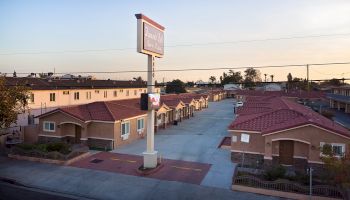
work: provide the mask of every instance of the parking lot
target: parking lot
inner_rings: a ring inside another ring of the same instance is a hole
[[[195,117],[183,121],[176,126],[171,126],[166,129],[162,129],[155,135],[155,148],[159,153],[161,157],[169,159],[188,161],[211,164],[209,171],[200,185],[230,189],[232,182],[232,177],[235,165],[230,161],[230,151],[228,150],[217,148],[223,138],[228,135],[227,130],[228,125],[233,119],[233,99],[227,99],[219,102],[212,102],[209,104],[209,108],[195,113]],[[140,155],[145,151],[146,145],[146,139],[144,139],[112,151],[118,153]]]

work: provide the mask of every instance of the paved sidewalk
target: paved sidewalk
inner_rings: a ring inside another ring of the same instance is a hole
[[[50,191],[89,198],[110,200],[115,199],[131,200],[150,199],[166,199],[171,200],[180,199],[203,200],[228,199],[232,200],[236,199],[243,200],[272,200],[277,198],[259,195],[249,193],[235,192],[228,189],[223,189],[196,185],[171,181],[165,181],[154,179],[133,176],[101,171],[77,168],[73,167],[14,160],[2,157],[0,157],[0,177],[4,177],[16,180],[23,184]]]
[[[202,182],[201,185],[228,189],[231,188],[233,171],[236,165],[231,162],[230,150],[221,149],[217,148],[224,137],[228,135],[227,129],[228,125],[232,122],[234,117],[233,108],[233,99],[227,99],[219,102],[210,102],[209,108],[196,112],[194,117],[180,122],[178,126],[171,126],[166,129],[161,129],[155,136],[155,148],[162,157],[170,159],[189,161],[212,164],[212,165],[208,173]],[[142,153],[146,147],[146,139],[140,140],[112,151],[113,152],[129,154],[142,155]]]

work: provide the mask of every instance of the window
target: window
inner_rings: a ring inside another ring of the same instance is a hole
[[[129,90],[126,90],[126,96],[129,96]]]
[[[74,92],[74,100],[79,100],[79,92]]]
[[[63,95],[69,95],[69,91],[63,91]]]
[[[121,89],[118,91],[121,93],[123,93],[123,90]]]
[[[34,103],[34,95],[35,94],[31,93],[29,95],[29,103]]]
[[[121,125],[121,136],[123,140],[129,139],[128,138],[130,131],[130,122],[123,122]]]
[[[107,91],[104,91],[104,98],[107,98]]]
[[[95,93],[99,94],[99,90],[95,90]]]
[[[334,155],[339,157],[344,155],[345,151],[345,144],[334,143],[332,143],[328,145],[331,145],[332,149],[332,151],[334,154]],[[327,143],[322,142],[320,143],[320,147],[322,147]],[[321,154],[322,156],[322,151]]]
[[[30,115],[29,113],[28,118],[28,125],[34,125],[35,121],[34,120],[34,115]]]
[[[137,122],[137,130],[140,131],[144,129],[144,118],[140,118],[142,119],[138,119]]]
[[[43,125],[43,130],[49,132],[55,132],[55,122],[51,122],[45,121]]]
[[[117,97],[117,91],[114,91],[113,93],[114,97]]]
[[[90,92],[86,92],[86,99],[90,100],[91,98],[91,92],[89,91]]]
[[[55,101],[55,93],[50,93],[50,101],[53,102]]]
[[[144,93],[146,93],[146,89],[144,89]]]
[[[137,96],[137,90],[134,90],[134,96]]]

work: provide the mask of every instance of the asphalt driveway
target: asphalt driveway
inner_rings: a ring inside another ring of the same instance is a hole
[[[155,135],[155,148],[162,157],[170,159],[179,160],[198,162],[212,164],[212,166],[202,182],[201,185],[221,188],[231,188],[233,171],[235,166],[230,159],[230,154],[229,150],[221,149],[217,148],[222,139],[228,135],[227,128],[234,118],[233,109],[233,99],[228,99],[218,102],[211,102],[208,109],[196,112],[194,117],[183,121],[176,126],[172,126],[161,130]],[[146,140],[144,139],[117,149],[111,152],[139,155],[141,156],[146,147]]]

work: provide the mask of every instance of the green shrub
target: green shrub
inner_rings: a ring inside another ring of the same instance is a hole
[[[48,152],[47,145],[48,144],[37,144],[36,146],[35,144],[35,149],[42,152]]]
[[[65,143],[61,142],[56,142],[58,143],[51,143],[47,144],[47,148],[48,152],[52,152],[55,151],[59,152],[63,154],[68,154],[70,152],[69,147],[69,145]]]
[[[266,170],[264,175],[265,179],[270,180],[268,181],[273,181],[278,179],[280,178],[284,178],[285,172],[286,174],[286,170],[283,166],[279,165],[280,166],[274,166],[267,170]]]
[[[35,147],[36,146],[32,144],[28,144],[22,143],[24,144],[17,144],[16,147],[17,147],[24,150],[33,150]]]

